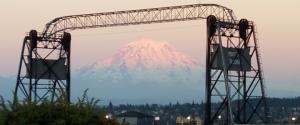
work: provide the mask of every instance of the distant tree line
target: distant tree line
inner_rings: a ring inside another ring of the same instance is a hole
[[[128,111],[132,110],[141,112],[146,113],[152,115],[159,116],[161,120],[162,124],[175,124],[176,118],[178,116],[198,116],[202,118],[203,119],[204,118],[205,104],[206,103],[197,103],[193,102],[189,103],[185,103],[181,104],[178,102],[174,104],[170,103],[166,105],[154,104],[135,105],[129,104],[127,104],[115,105],[115,107],[111,101],[110,103],[107,107],[106,105],[106,110],[112,114],[116,114],[120,113],[124,111]],[[290,118],[293,117],[297,117],[298,121],[300,118],[300,97],[296,97],[294,98],[267,98],[267,104],[269,111],[270,122],[275,123],[287,123]],[[254,99],[250,100],[249,99],[249,103],[257,103],[258,100]],[[212,107],[216,107],[221,103],[214,103],[213,102]],[[236,105],[238,101],[236,99],[234,102],[233,100],[233,105]]]
[[[115,106],[111,103],[107,106],[98,106],[98,100],[94,98],[88,98],[86,92],[77,102],[71,104],[67,103],[62,99],[58,99],[58,101],[54,103],[47,100],[45,100],[38,104],[33,104],[28,101],[27,102],[19,103],[14,105],[11,103],[6,104],[2,96],[0,99],[0,125],[120,125],[113,119],[106,119],[105,116],[109,113],[113,115],[116,115],[124,111],[128,111],[132,110],[141,112],[160,117],[160,124],[175,124],[176,118],[178,116],[198,116],[203,118],[204,114],[205,107],[205,103],[196,103],[194,102],[181,104],[178,102],[174,104],[170,103],[166,105],[154,104],[135,105],[129,104],[123,104]],[[296,97],[294,98],[268,98],[267,102],[269,110],[269,114],[271,117],[273,123],[288,123],[291,117],[297,118],[295,122],[299,122],[300,116],[300,97]],[[213,105],[218,105],[218,103],[214,103]],[[255,99],[250,101],[256,101]]]

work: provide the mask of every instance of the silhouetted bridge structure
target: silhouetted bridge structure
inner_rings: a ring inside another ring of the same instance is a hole
[[[193,4],[188,5],[164,7],[144,9],[109,12],[75,15],[65,16],[56,18],[46,24],[44,31],[40,33],[32,29],[28,35],[24,38],[14,96],[14,102],[22,101],[26,99],[33,103],[38,104],[41,100],[46,99],[54,101],[60,98],[70,102],[71,80],[70,66],[71,56],[71,35],[69,31],[81,29],[99,28],[134,25],[160,23],[207,19],[207,41],[206,72],[206,103],[205,124],[210,125],[220,122],[220,117],[225,124],[244,124],[260,122],[265,124],[267,108],[266,105],[262,70],[257,36],[254,23],[245,19],[237,20],[232,10],[226,7],[215,4]],[[212,107],[212,102],[222,102],[216,107]]]

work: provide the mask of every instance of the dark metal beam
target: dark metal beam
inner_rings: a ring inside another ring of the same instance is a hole
[[[226,7],[220,5],[214,4],[193,4],[189,5],[175,6],[144,9],[131,10],[110,12],[96,13],[77,15],[65,16],[56,18],[46,24],[46,26],[43,32],[44,37],[55,35],[56,33],[60,33],[68,30],[72,30],[94,28],[107,27],[122,26],[143,24],[162,23],[167,22],[171,22],[193,20],[206,19],[210,15],[214,15],[220,20],[228,22],[234,22],[236,19],[234,14],[232,10]]]

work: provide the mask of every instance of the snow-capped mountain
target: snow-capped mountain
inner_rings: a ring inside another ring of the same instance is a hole
[[[114,56],[102,62],[95,64],[97,66],[103,66],[100,64],[111,65],[115,65],[113,64],[121,65],[125,64],[124,65],[129,68],[149,68],[155,66],[160,66],[171,68],[187,68],[192,67],[196,65],[196,62],[192,59],[179,52],[179,51],[168,43],[164,42],[157,42],[150,40],[144,39],[139,41],[138,41],[127,44],[127,45],[120,49],[118,51]]]
[[[89,66],[81,68],[79,71],[81,77],[95,80],[99,82],[106,82],[117,83],[122,82],[139,84],[141,82],[151,81],[153,83],[162,83],[167,84],[173,80],[173,82],[181,82],[183,85],[196,79],[192,77],[194,72],[200,71],[199,63],[196,60],[189,57],[180,52],[173,46],[166,42],[156,42],[152,40],[143,39],[138,41],[132,42],[119,49],[113,56],[109,58],[95,63]]]
[[[128,91],[123,94],[138,98],[138,93],[143,98],[149,98],[158,99],[162,97],[166,99],[166,101],[173,101],[169,98],[184,95],[190,96],[187,98],[194,98],[191,100],[199,99],[200,90],[203,82],[204,70],[196,60],[182,53],[170,44],[166,42],[155,41],[147,39],[142,39],[128,44],[119,49],[114,55],[109,58],[97,62],[88,66],[80,68],[75,74],[76,81],[80,81],[90,85],[90,91],[96,90],[100,93],[96,95],[105,95],[105,97],[112,98],[119,97],[118,93],[115,95],[110,91],[119,91],[117,92]],[[105,91],[109,91],[106,94]],[[186,93],[180,93],[181,91]],[[178,97],[177,100],[181,100]]]

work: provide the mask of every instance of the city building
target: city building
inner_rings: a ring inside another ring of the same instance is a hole
[[[154,125],[155,119],[155,117],[151,115],[145,114],[140,112],[134,111],[129,111],[122,113],[116,116],[118,122],[121,123],[129,123],[129,125]]]
[[[176,121],[176,125],[202,125],[203,123],[201,118],[199,117],[189,116],[183,117],[185,116],[177,116]]]

